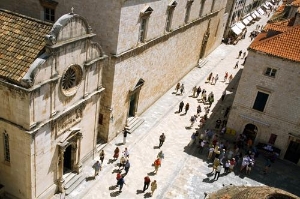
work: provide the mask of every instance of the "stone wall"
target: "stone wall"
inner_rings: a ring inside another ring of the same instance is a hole
[[[258,132],[255,142],[263,142],[268,143],[271,134],[277,135],[275,146],[282,150],[280,156],[283,157],[289,141],[289,133],[294,132],[298,132],[300,119],[298,107],[300,107],[299,98],[300,89],[298,85],[300,84],[298,69],[299,69],[299,63],[292,62],[287,60],[270,56],[257,52],[249,51],[248,58],[241,77],[237,91],[229,117],[228,123],[228,127],[236,130],[240,133],[243,131],[246,124],[251,123],[257,126]],[[270,94],[263,112],[252,109],[258,91]],[[264,75],[267,67],[277,69],[275,78]]]

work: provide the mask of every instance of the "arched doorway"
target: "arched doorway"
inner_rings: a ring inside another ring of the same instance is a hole
[[[257,129],[258,131],[257,127],[253,124],[250,123],[246,125],[244,129],[243,134],[246,135],[248,141],[249,138],[250,139],[254,142],[257,135]]]
[[[138,103],[139,95],[141,89],[144,84],[145,81],[142,79],[141,78],[135,86],[133,90],[130,90],[129,95],[129,104],[128,117],[135,117],[136,115],[137,107]]]
[[[64,156],[64,167],[63,172],[64,174],[69,172],[72,171],[72,145],[70,145],[65,149]]]

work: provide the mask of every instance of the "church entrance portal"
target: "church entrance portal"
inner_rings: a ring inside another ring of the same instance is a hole
[[[135,116],[136,106],[137,102],[136,104],[137,95],[136,97],[137,93],[133,93],[135,94],[131,95],[130,100],[129,113],[129,117],[133,117]]]
[[[144,84],[145,81],[142,79],[141,78],[135,86],[133,90],[130,90],[129,94],[129,98],[130,102],[129,103],[129,107],[128,116],[131,117],[135,117],[136,115],[137,108],[139,96],[141,89]]]
[[[73,153],[72,146],[70,145],[65,149],[64,156],[64,169],[63,173],[66,173],[72,171],[72,151]]]
[[[250,123],[246,125],[244,129],[243,134],[246,135],[247,139],[250,139],[254,142],[255,139],[257,134],[257,128],[254,124],[250,124]]]

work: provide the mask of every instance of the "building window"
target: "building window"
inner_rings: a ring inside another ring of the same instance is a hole
[[[272,133],[269,139],[269,144],[270,144],[274,145],[277,137],[277,135],[273,134]]]
[[[6,162],[10,162],[10,155],[9,140],[9,135],[5,132],[3,133],[4,147],[4,159]]]
[[[192,3],[193,3],[193,0],[189,0],[188,2],[187,0],[186,11],[184,22],[187,23],[188,23],[190,15]]]
[[[271,77],[275,77],[277,70],[276,69],[270,68],[268,67],[265,72],[265,75]]]
[[[55,10],[51,8],[46,8],[48,7],[44,8],[44,19],[45,21],[54,22],[55,20]]]
[[[269,94],[268,94],[258,91],[253,107],[253,109],[263,112],[267,101],[268,100]]]
[[[139,38],[139,42],[145,42],[147,30],[148,23],[150,16],[153,11],[153,9],[152,8],[148,6],[149,7],[147,7],[141,11],[140,18],[140,25]]]
[[[166,26],[165,30],[169,32],[170,31],[171,31],[172,20],[175,7],[177,6],[177,2],[175,1],[174,1],[170,4],[169,4],[167,12]]]

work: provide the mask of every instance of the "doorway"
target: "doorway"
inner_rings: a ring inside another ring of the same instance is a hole
[[[131,95],[130,98],[129,113],[129,117],[133,117],[135,116],[136,108],[136,102],[137,96],[136,98],[137,93],[135,93]]]
[[[284,157],[284,159],[288,160],[296,164],[297,164],[300,158],[300,142],[290,141],[290,143]]]
[[[246,135],[248,141],[248,139],[251,139],[253,143],[254,143],[257,133],[257,128],[254,124],[250,124],[250,123],[246,125],[244,129],[243,134]]]
[[[72,150],[73,152],[72,147],[72,145],[70,145],[65,149],[64,156],[64,165],[63,172],[64,174],[72,171]]]
[[[205,55],[207,44],[210,33],[207,31],[206,31],[205,35],[204,35],[201,47],[200,55],[200,59],[202,59]]]

